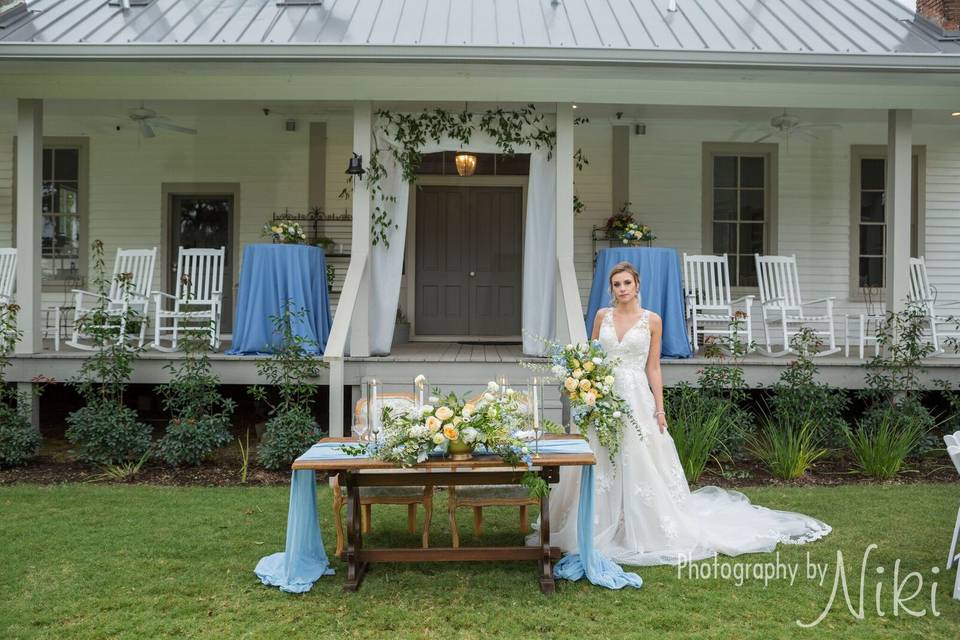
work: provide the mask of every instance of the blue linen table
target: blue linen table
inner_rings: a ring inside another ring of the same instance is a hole
[[[592,333],[595,316],[598,310],[611,304],[608,280],[609,273],[613,266],[622,261],[627,261],[634,265],[640,275],[641,306],[658,314],[663,320],[663,332],[661,354],[662,358],[687,358],[692,356],[686,329],[681,271],[678,255],[673,248],[624,247],[602,249],[597,256],[586,319],[586,328],[588,336]]]
[[[279,343],[280,337],[276,332],[270,317],[280,315],[285,304],[289,299],[293,311],[305,310],[304,314],[294,317],[293,328],[295,334],[311,341],[308,351],[318,355],[323,353],[332,325],[327,286],[325,255],[321,249],[314,246],[290,244],[252,244],[245,247],[242,265],[231,348],[225,353],[235,355],[252,355],[272,352]]]
[[[316,504],[315,473],[310,464],[356,458],[359,463],[368,455],[353,455],[342,450],[345,440],[330,439],[317,443],[294,462],[287,526],[285,551],[272,554],[261,559],[253,570],[263,584],[278,587],[283,591],[301,593],[308,591],[316,580],[333,573],[323,546],[318,520]],[[529,551],[510,547],[502,549],[508,554],[498,559],[526,557],[533,559],[545,554],[539,561],[544,574],[541,578],[541,589],[546,595],[553,592],[553,577],[575,580],[585,577],[592,583],[609,589],[640,588],[643,582],[638,574],[625,572],[622,568],[593,547],[593,464],[581,463],[581,484],[578,511],[578,552],[566,555],[550,569],[552,550],[549,546],[549,518],[541,528],[546,549],[531,547]],[[349,535],[349,546],[344,555],[348,562],[348,573],[345,590],[356,591],[366,569],[366,562],[357,559],[364,551],[359,523],[359,494],[347,475],[348,498],[353,502]],[[582,438],[561,437],[540,441],[539,450],[542,456],[543,473],[551,477],[558,467],[548,465],[549,456],[565,455],[592,454],[589,444]],[[428,550],[409,550],[425,559],[451,559],[450,552],[476,556],[465,559],[491,559],[491,549],[432,549]],[[391,550],[374,550],[379,558],[387,560]],[[548,500],[544,499],[541,505],[542,515],[546,515]],[[486,478],[493,477],[492,473],[466,474]],[[316,467],[332,469],[338,465],[322,464]],[[457,474],[441,473],[432,475],[456,476]]]

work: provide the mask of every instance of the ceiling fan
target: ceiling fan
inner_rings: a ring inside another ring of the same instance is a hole
[[[170,131],[192,135],[197,135],[197,129],[180,126],[167,121],[165,117],[160,115],[154,110],[146,108],[141,105],[141,107],[133,109],[129,112],[128,117],[137,125],[142,136],[146,138],[152,138],[156,136],[156,129],[162,129]]]
[[[758,143],[765,141],[773,137],[779,137],[788,142],[791,135],[797,135],[813,140],[819,140],[818,136],[811,133],[810,129],[836,129],[842,126],[837,123],[820,123],[804,122],[798,117],[784,110],[783,113],[772,117],[766,127],[751,123],[736,131],[734,135],[735,139],[752,131],[764,134],[751,142]]]

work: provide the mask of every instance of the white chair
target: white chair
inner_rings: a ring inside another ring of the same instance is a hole
[[[107,317],[104,325],[99,325],[99,329],[108,327],[118,329],[118,342],[133,337],[137,339],[139,347],[143,347],[149,312],[149,293],[152,286],[157,250],[155,246],[151,249],[139,250],[130,250],[118,249],[112,274],[109,292],[103,297],[98,293],[77,289],[72,290],[75,297],[73,329],[71,339],[66,342],[69,346],[84,350],[96,350],[100,345],[90,343],[91,335],[83,333],[82,325],[102,307]],[[126,322],[131,312],[136,314],[138,329],[132,334],[127,330]],[[130,274],[130,283],[128,287],[121,284],[117,276],[122,274]]]
[[[952,434],[948,434],[944,436],[947,451],[959,475],[960,473],[960,430]],[[957,517],[950,547],[948,554],[946,568],[949,570],[957,559],[956,550],[958,539],[960,535],[960,509],[958,509]]]
[[[9,304],[13,302],[16,283],[17,257],[17,252],[16,248],[0,248],[0,303],[5,304]]]
[[[930,331],[930,338],[934,351],[933,356],[946,353],[942,343],[944,339],[960,340],[960,329],[958,325],[960,318],[942,314],[938,309],[960,305],[960,301],[948,302],[938,302],[935,288],[930,283],[928,276],[924,257],[910,258],[910,289],[907,300],[921,304],[925,312]]]
[[[199,325],[210,334],[209,343],[214,350],[219,346],[223,291],[225,248],[213,249],[198,248],[188,249],[179,247],[177,275],[174,295],[158,292],[153,293],[155,301],[154,340],[151,346],[160,351],[174,351],[178,349],[179,337],[185,326],[195,328]],[[160,344],[164,334],[170,334],[171,347],[165,347]],[[165,309],[164,300],[172,302],[172,309]]]
[[[711,255],[690,255],[683,253],[684,282],[687,318],[690,325],[691,350],[696,354],[700,336],[715,335],[736,336],[749,346],[752,339],[752,321],[751,312],[754,298],[751,294],[731,301],[729,268],[727,253],[721,256]],[[738,329],[731,327],[736,315],[734,305],[743,304],[743,326]]]
[[[767,355],[778,357],[791,352],[790,341],[792,336],[797,334],[802,327],[810,325],[826,325],[825,329],[813,331],[815,335],[825,338],[828,348],[813,355],[824,356],[839,352],[835,334],[833,306],[836,297],[826,297],[804,302],[801,298],[796,256],[763,256],[755,254],[756,265],[759,287],[762,318]],[[773,352],[771,345],[771,332],[774,325],[779,325],[782,332],[784,351]],[[825,304],[825,313],[817,315],[805,315],[804,310],[808,306]]]

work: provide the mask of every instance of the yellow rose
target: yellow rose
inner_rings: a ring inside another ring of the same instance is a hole
[[[573,391],[578,387],[577,382],[574,378],[568,377],[565,382],[564,386],[567,391]]]
[[[430,431],[430,432],[435,433],[439,431],[442,425],[441,421],[437,417],[433,416],[429,416],[426,420],[426,425]]]
[[[586,372],[590,372],[594,370],[595,366],[593,362],[588,361],[583,363],[583,368]]]
[[[577,398],[577,394],[575,391],[571,391],[569,394],[569,396],[570,400],[575,401]]]
[[[582,379],[579,383],[579,388],[583,391],[588,391],[592,386],[592,385],[590,381],[586,379]]]
[[[578,368],[578,369],[574,370],[572,374],[572,377],[578,379],[582,378],[584,374],[584,370]]]
[[[459,437],[459,433],[457,429],[451,425],[446,425],[443,429],[444,436],[450,440],[455,440]]]
[[[437,409],[435,413],[436,417],[443,421],[449,420],[454,414],[453,410],[446,406],[442,406]]]
[[[270,228],[273,233],[279,233],[282,231],[281,227],[277,226],[274,226]]]

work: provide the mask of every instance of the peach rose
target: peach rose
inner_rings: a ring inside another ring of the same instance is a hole
[[[449,420],[454,414],[453,410],[446,406],[442,406],[437,409],[435,413],[436,417],[443,421]]]
[[[446,425],[443,429],[444,436],[450,440],[456,440],[459,436],[459,432],[454,426],[450,425]]]
[[[431,433],[435,433],[439,431],[442,425],[441,421],[437,417],[433,416],[429,416],[426,420],[426,425]]]

